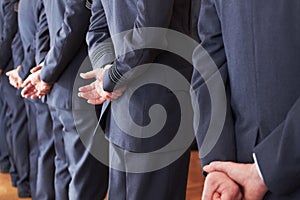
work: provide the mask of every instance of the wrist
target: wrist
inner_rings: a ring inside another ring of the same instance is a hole
[[[268,189],[264,181],[260,175],[255,163],[251,165],[251,171],[254,172],[250,174],[254,174],[254,175],[253,179],[254,177],[256,184],[257,182],[258,189],[261,193],[265,194],[268,190]]]

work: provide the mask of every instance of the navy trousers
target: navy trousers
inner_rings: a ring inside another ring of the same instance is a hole
[[[110,168],[109,175],[109,188],[108,199],[111,200],[157,200],[185,200],[186,196],[186,190],[190,157],[190,150],[188,150],[180,157],[175,161],[169,165],[163,168],[156,171],[143,173],[130,173],[126,172],[126,167],[129,161],[130,163],[132,159],[128,159],[128,152],[124,150],[123,152],[113,150],[116,146],[110,145],[110,162],[118,163],[124,171],[119,171],[115,169]],[[169,152],[165,152],[163,156],[168,156]]]
[[[19,195],[26,196],[30,196],[29,173],[29,151],[28,136],[27,117],[24,102],[18,91],[10,85],[7,78],[3,78],[1,82],[3,89],[4,98],[7,106],[7,110],[6,117],[9,131],[7,136],[8,140],[8,144],[10,152],[11,157],[18,175],[17,183],[18,191]]]
[[[53,123],[55,150],[56,154],[55,159],[55,185],[56,199],[63,200],[83,200],[81,199],[95,200],[104,199],[106,195],[108,184],[108,167],[104,165],[92,156],[84,146],[77,131],[74,120],[72,110],[67,110],[50,107],[50,112],[52,117]],[[87,135],[91,135],[95,128],[96,127],[89,127],[90,118],[82,118],[76,122],[79,126],[84,127]]]
[[[0,173],[8,173],[10,169],[9,151],[6,139],[6,135],[8,131],[7,129],[6,118],[6,106],[2,99],[3,98],[1,94],[0,99]],[[1,79],[0,81],[0,86],[1,84]],[[1,92],[1,88],[0,90]]]
[[[37,171],[36,199],[41,200],[51,200],[55,199],[54,182],[54,173],[55,169],[54,162],[55,153],[54,146],[54,139],[52,121],[49,108],[47,104],[41,102],[39,103],[35,103],[36,111],[37,139],[39,150],[38,164]]]
[[[37,119],[35,103],[34,104],[33,100],[27,99],[23,99],[24,101],[27,115],[28,123],[28,137],[29,141],[28,142],[29,152],[30,180],[30,185],[32,200],[37,200],[36,196],[37,178],[37,161],[39,153],[38,145],[37,140],[37,125],[36,123]]]

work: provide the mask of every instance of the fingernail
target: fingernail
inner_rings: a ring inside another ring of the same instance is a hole
[[[208,171],[210,167],[207,165],[203,167],[204,172],[205,171]]]

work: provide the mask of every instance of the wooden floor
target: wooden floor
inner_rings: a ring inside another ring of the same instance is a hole
[[[198,152],[192,152],[191,157],[190,168],[188,180],[187,192],[187,196],[186,200],[200,200],[201,195],[203,186],[203,177],[201,174],[200,167],[200,163],[198,157]],[[0,200],[18,200],[17,193],[17,189],[12,187],[11,188],[11,184],[9,175],[6,175],[0,174]],[[25,200],[31,200],[29,199],[22,199]]]

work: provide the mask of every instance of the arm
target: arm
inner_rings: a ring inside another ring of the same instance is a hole
[[[134,22],[132,27],[132,31],[130,31],[123,36],[122,37],[122,41],[118,42],[119,41],[114,42],[114,47],[121,55],[118,55],[115,61],[112,66],[104,75],[103,83],[103,87],[105,91],[112,92],[117,84],[120,80],[124,81],[128,81],[133,78],[143,73],[143,71],[134,72],[129,75],[131,76],[126,76],[126,80],[124,80],[124,74],[130,71],[135,67],[147,63],[152,63],[161,51],[156,49],[146,49],[142,47],[147,46],[155,46],[155,44],[166,44],[165,38],[155,35],[147,35],[147,31],[143,31],[139,28],[152,27],[168,28],[173,14],[173,6],[174,0],[166,0],[162,1],[158,0],[137,0],[137,16]],[[143,50],[133,50],[137,47],[141,47]],[[128,52],[123,55],[123,51]]]
[[[47,55],[45,59],[44,66],[41,72],[40,76],[41,80],[47,83],[52,83],[56,82],[58,78],[74,57],[83,44],[85,40],[86,33],[88,29],[90,14],[90,10],[86,6],[86,0],[68,0],[65,10],[63,23],[60,29],[57,33],[54,43]]]
[[[37,8],[37,21],[38,21],[37,25],[36,42],[36,54],[35,61],[36,59],[36,64],[39,64],[43,62],[50,48],[50,39],[48,25],[45,10],[44,6],[42,1],[39,1]]]
[[[11,47],[13,39],[17,31],[18,24],[17,23],[17,14],[14,10],[14,6],[16,2],[15,0],[4,0],[2,5],[4,14],[3,19],[4,22],[2,36],[0,42],[0,50],[1,48],[0,55],[0,69],[4,70],[8,64],[12,56],[12,52]]]
[[[24,51],[20,34],[18,31],[17,33],[16,33],[11,46],[13,62],[14,64],[14,68],[18,68],[17,67],[22,64],[24,57]]]
[[[94,0],[92,4],[92,16],[90,22],[89,30],[86,38],[89,49],[89,56],[91,60],[94,69],[96,68],[103,67],[108,64],[112,63],[115,59],[115,57],[114,48],[111,40],[109,39],[110,37],[107,21],[104,10],[102,4],[100,0]]]
[[[22,60],[21,66],[22,66],[19,71],[19,77],[23,80],[24,80],[29,76],[31,68],[36,66],[35,57],[36,53],[35,41],[36,43],[35,38],[31,43],[29,47],[26,49],[25,49],[21,46],[19,47],[23,49],[24,55],[23,62]]]
[[[204,81],[203,77],[195,70],[192,79],[192,86],[196,92],[197,102],[199,102],[201,116],[198,130],[196,130],[196,137],[201,154],[203,147],[211,144],[212,141],[206,141],[209,136],[207,133],[209,124],[211,120],[211,101],[209,92],[205,80],[209,81],[213,81],[214,75],[216,73],[220,73],[224,83],[226,91],[227,106],[226,111],[225,123],[219,138],[211,150],[205,153],[205,155],[201,155],[201,163],[203,167],[213,161],[235,161],[236,155],[233,118],[230,103],[230,90],[227,69],[227,63],[223,41],[221,26],[216,9],[212,0],[202,0],[199,22],[198,26],[199,34],[202,44],[195,51],[193,56],[194,66],[197,67],[202,66],[205,70],[209,70],[205,73],[207,77]],[[203,66],[205,61],[201,60],[201,54],[203,56],[202,47],[205,49],[212,59],[217,67],[216,71],[210,72],[211,66]]]
[[[255,147],[254,152],[261,172],[265,182],[268,187],[270,191],[276,194],[288,194],[293,191],[299,189],[300,185],[300,150],[299,146],[300,136],[299,132],[300,130],[300,126],[299,122],[300,118],[300,99],[299,97],[287,115],[286,119],[275,129],[273,130],[271,134]]]
[[[19,73],[22,67],[22,63],[24,58],[24,54],[23,47],[21,39],[20,34],[21,33],[17,32],[12,43],[12,53],[13,59],[14,69],[6,73],[6,74],[9,78],[9,80],[10,84],[16,88],[20,88],[23,82],[24,81],[20,78]]]

